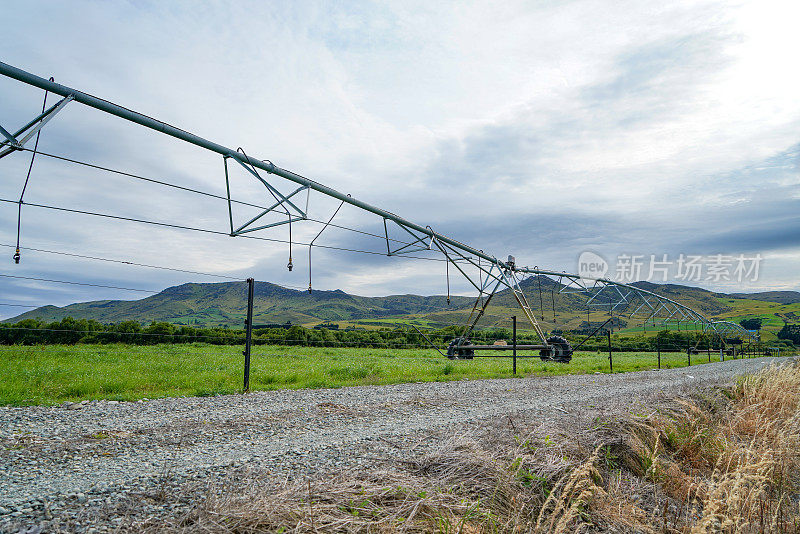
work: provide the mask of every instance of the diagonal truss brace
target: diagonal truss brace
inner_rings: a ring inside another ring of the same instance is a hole
[[[230,230],[230,235],[234,237],[243,234],[291,223],[295,221],[307,219],[307,212],[301,209],[289,199],[304,191],[309,191],[309,186],[305,185],[299,187],[287,195],[283,194],[262,177],[253,166],[236,158],[231,158],[236,161],[247,171],[259,180],[266,188],[275,201],[272,205],[262,211],[240,226],[234,229],[231,199],[229,175],[227,161],[232,156],[223,156],[229,212]],[[285,220],[254,226],[252,225],[270,213],[278,213],[287,217]]]
[[[533,328],[544,344],[547,344],[546,337],[533,312],[521,287],[515,270],[507,268],[494,257],[487,267],[448,244],[433,238],[432,242],[452,265],[478,290],[478,295],[472,308],[462,339],[465,342],[487,309],[489,302],[499,289],[506,288],[512,291],[515,299]],[[462,268],[462,264],[469,264],[478,269],[479,278],[478,283]]]
[[[425,235],[419,235],[404,225],[395,221],[395,225],[399,227],[409,234],[414,240],[410,242],[403,242],[403,245],[393,250],[391,248],[387,221],[387,217],[383,217],[384,233],[387,249],[387,256],[393,256],[431,250],[434,240],[433,236]],[[397,241],[393,239],[390,241]]]
[[[24,126],[12,134],[0,125],[0,133],[4,139],[0,143],[0,148],[5,147],[0,153],[0,159],[13,152],[24,149],[24,145],[34,136],[60,111],[75,97],[68,95],[58,102],[30,121]]]
[[[537,334],[545,345],[547,345],[547,339],[532,310],[523,291],[519,285],[518,279],[515,271],[510,270],[502,271],[505,284],[511,289],[518,304],[523,311],[526,317],[533,327]]]

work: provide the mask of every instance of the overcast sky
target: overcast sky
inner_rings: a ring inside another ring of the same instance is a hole
[[[727,291],[800,290],[800,72],[795,63],[800,44],[800,4],[793,2],[394,2],[30,2],[4,10],[0,23],[0,60],[160,119],[227,146],[236,147],[500,257],[514,253],[519,263],[575,272],[581,251],[597,252],[614,266],[618,256],[741,255],[762,257],[758,281],[701,280],[692,285]],[[222,281],[226,279],[24,250],[35,248],[307,287],[308,247],[293,247],[294,271],[287,271],[288,246],[278,243],[210,235],[29,207],[22,210],[22,263],[13,264],[17,205],[0,202],[0,274],[153,290],[188,281]],[[219,194],[226,191],[221,157],[72,102],[44,128],[39,145],[43,151]],[[228,230],[227,203],[39,156],[32,171],[25,201],[224,231]],[[399,293],[442,294],[446,284],[444,263],[314,249],[314,287],[371,295]],[[9,317],[26,310],[16,305],[62,304],[95,299],[142,298],[146,293],[0,277],[0,316]],[[0,76],[0,124],[12,132],[37,114],[43,92]],[[19,151],[0,160],[0,198],[18,199],[31,156]],[[266,190],[240,168],[231,170],[233,197],[259,204],[272,200]],[[317,242],[383,252],[382,240],[330,228]],[[375,233],[383,232],[381,220],[345,206],[335,222]],[[338,204],[313,193],[309,199],[310,216],[326,220]],[[293,225],[294,239],[307,242],[320,229],[317,224]],[[287,226],[255,234],[286,240]],[[468,285],[452,276],[453,292],[467,292]],[[242,224],[252,212],[236,208],[234,218]],[[274,185],[286,193],[293,186],[275,178]]]

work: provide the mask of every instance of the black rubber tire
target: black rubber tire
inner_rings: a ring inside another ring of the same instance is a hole
[[[464,339],[463,336],[452,340],[448,346],[447,355],[449,359],[474,359],[474,350],[467,348],[472,345],[469,339]]]
[[[550,336],[546,341],[551,348],[540,350],[540,358],[544,361],[554,361],[560,363],[569,363],[572,358],[572,348],[569,342],[561,336]]]

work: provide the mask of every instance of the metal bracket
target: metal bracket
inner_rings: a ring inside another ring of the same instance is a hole
[[[24,126],[12,134],[0,126],[0,132],[6,139],[0,142],[0,147],[7,146],[4,150],[0,151],[0,159],[13,152],[24,149],[24,145],[35,135],[60,111],[75,97],[68,95],[35,118],[30,121]],[[24,134],[23,138],[18,137]]]
[[[299,187],[287,195],[283,194],[262,177],[253,166],[246,163],[237,157],[223,156],[229,212],[230,235],[234,236],[291,223],[295,221],[307,219],[307,212],[301,209],[294,203],[290,199],[299,193],[310,190],[308,185]],[[231,201],[229,176],[227,162],[228,158],[234,159],[247,171],[259,180],[266,188],[275,201],[273,204],[237,228],[234,229]],[[251,226],[270,213],[277,213],[288,218],[282,220],[257,226]]]
[[[412,237],[413,241],[404,244],[394,250],[391,249],[390,240],[388,233],[387,219],[383,217],[384,232],[387,248],[387,256],[393,256],[431,250],[434,240],[433,236],[423,235],[418,235],[402,224],[395,222],[396,226],[402,229]],[[426,246],[425,242],[426,238],[428,242]],[[391,241],[398,241],[393,239]]]

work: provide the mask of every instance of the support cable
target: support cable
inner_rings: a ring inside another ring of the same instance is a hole
[[[42,151],[38,151],[38,155],[47,157],[123,176],[130,178],[144,181],[200,195],[221,200],[235,204],[266,210],[266,206],[252,203],[196,189],[119,170]],[[330,226],[352,232],[384,240],[384,236],[350,227],[335,224],[331,222]],[[404,245],[408,245],[411,243],[405,241],[389,238],[388,241]],[[325,221],[307,217],[307,221],[325,225]],[[18,150],[33,152],[27,148],[22,148]],[[310,188],[306,194],[310,195]],[[306,205],[308,207],[308,195]]]
[[[553,322],[555,326],[556,324],[556,315],[555,294],[555,284],[551,289],[552,311],[553,309]],[[558,281],[559,286],[561,285],[562,277],[559,277],[559,283]]]
[[[242,277],[231,276],[170,267],[161,266],[134,262],[130,261],[106,258],[59,251],[48,250],[31,247],[22,247],[23,250],[33,251],[86,259],[143,267],[186,273],[239,281]],[[14,245],[1,243],[0,246],[14,248]]]
[[[24,195],[26,191],[30,178],[38,147],[41,131],[41,127],[37,132],[33,151],[32,152],[29,166],[24,184],[18,202],[17,226],[16,247],[13,257],[15,264],[19,264],[21,258],[20,249],[21,219],[21,213]],[[48,92],[49,91],[45,90],[42,108],[42,114],[45,112]],[[49,80],[54,83],[54,79],[52,76]]]
[[[481,258],[479,255],[477,259],[478,266],[478,270],[479,278],[478,299],[482,304],[483,300],[483,290],[484,286],[483,281],[483,272],[481,264]],[[487,286],[488,284],[488,276],[487,278]]]
[[[155,294],[160,293],[160,291],[156,291],[141,289],[123,287],[98,284],[69,281],[22,276],[4,274],[0,273],[0,277],[1,277],[39,281],[85,286],[125,290],[132,291]]]
[[[480,288],[483,288],[483,280],[482,276],[483,274],[481,264],[481,259],[482,258],[478,257],[478,264],[479,284]],[[482,292],[479,288],[479,295],[480,297]]]
[[[538,290],[540,305],[539,311],[541,316],[544,317],[543,302],[542,290],[541,285],[541,274],[537,274],[539,275],[536,275]],[[538,271],[538,266],[535,266],[534,269]]]
[[[177,272],[200,275],[238,281],[242,280],[242,277],[203,272],[177,268],[140,263],[129,261],[78,254],[61,251],[57,251],[30,247],[23,247],[24,250],[39,252],[78,258],[130,265],[140,267],[152,268]],[[450,310],[450,307],[417,304],[420,306],[433,310]],[[300,290],[304,290],[304,287],[285,284],[279,284],[283,287]],[[15,246],[11,244],[0,243],[0,247],[7,247],[12,248]]]
[[[101,217],[153,225],[177,229],[226,236],[230,235],[226,232],[209,229],[148,220],[95,212],[34,203],[26,203],[26,205],[40,208]],[[314,245],[320,248],[373,255],[385,256],[385,253],[327,245]],[[253,239],[263,241],[287,244],[288,240],[249,235],[241,235],[236,238]],[[405,258],[428,261],[435,261],[439,262],[448,261],[445,259],[404,255]],[[0,198],[0,202],[16,204],[16,200]],[[308,246],[308,243],[299,243],[298,245]]]
[[[309,277],[309,281],[308,292],[311,293],[312,291],[312,252],[311,250],[316,240],[324,231],[330,224],[333,219],[344,205],[344,201],[342,201],[339,206],[334,212],[331,216],[328,221],[325,225],[317,234],[311,241],[308,246],[308,259]]]
[[[447,304],[449,305],[451,301],[450,294],[450,284],[449,265],[449,261],[447,261],[446,264],[446,272],[447,294]],[[450,259],[447,256],[446,254],[446,259]]]
[[[181,190],[200,195],[227,201],[227,197],[200,190],[131,173],[124,171],[87,162],[55,154],[39,151],[39,155],[98,170],[160,185]],[[267,207],[231,198],[229,202],[233,203],[261,209],[265,209]],[[26,148],[22,148],[21,151],[33,151],[30,149]]]
[[[447,357],[447,355],[440,350],[429,338],[427,335],[426,335],[421,331],[412,323],[409,325],[428,342],[430,346],[436,350],[443,357]]]

